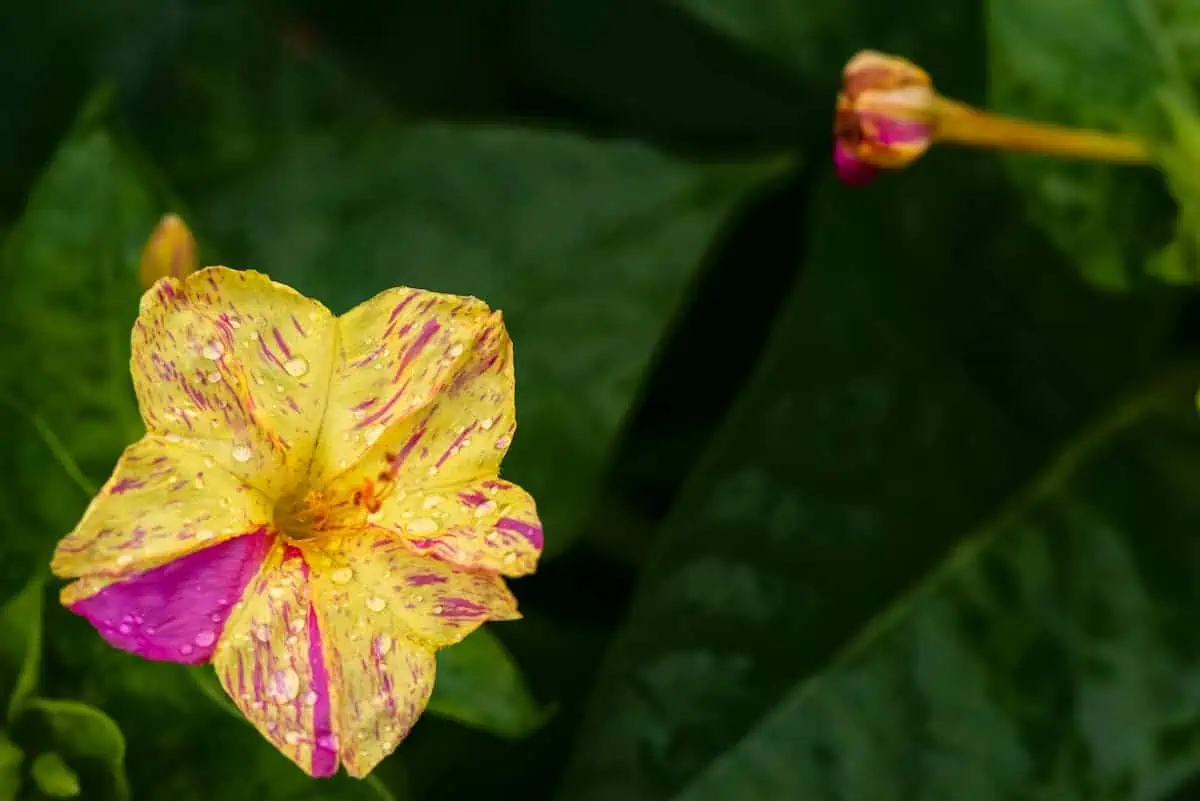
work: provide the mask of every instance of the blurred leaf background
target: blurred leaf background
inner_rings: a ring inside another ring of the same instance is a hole
[[[1000,0],[919,7],[876,0],[465,0],[341,3],[318,0],[55,0],[0,9],[0,407],[0,801],[69,797],[104,799],[546,799],[550,801],[890,801],[894,799],[1188,799],[1200,797],[1200,479],[1198,263],[1200,8],[1194,0]],[[516,345],[521,427],[505,473],[535,493],[546,524],[547,552],[537,575],[514,583],[526,619],[489,628],[442,654],[431,712],[368,782],[309,780],[236,717],[207,669],[148,663],[115,651],[56,603],[45,562],[139,427],[127,369],[140,248],[161,214],[182,213],[201,241],[202,261],[263,270],[341,311],[394,284],[476,295],[503,309]],[[1131,169],[937,149],[909,171],[855,191],[836,184],[829,165],[831,110],[844,61],[862,47],[900,53],[927,68],[945,94],[1003,111],[1149,136],[1165,169]]]

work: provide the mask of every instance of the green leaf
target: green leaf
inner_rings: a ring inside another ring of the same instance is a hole
[[[862,702],[848,710],[842,697],[814,694],[809,705],[792,714],[799,688],[822,685],[828,661],[876,619],[908,618],[912,605],[892,606],[903,592],[988,520],[1004,513],[1015,494],[1096,416],[1157,369],[1177,301],[1162,291],[1143,297],[1103,296],[1078,283],[1043,239],[1020,222],[1015,200],[989,172],[934,166],[862,192],[825,182],[814,195],[809,257],[756,374],[676,506],[598,681],[561,800],[693,798],[808,798],[981,797],[990,780],[1009,797],[1053,797],[1037,773],[1020,774],[1023,785],[972,767],[991,751],[976,743],[977,754],[951,752],[955,735],[924,729],[924,708],[891,695],[903,675],[856,687]],[[1002,744],[1035,763],[1056,731],[1029,726],[1015,710],[1041,704],[1047,721],[1070,721],[1069,700],[1027,695],[1003,662],[986,679],[1007,689],[989,705],[954,706],[959,683],[939,672],[922,686],[961,726],[1017,732]],[[829,774],[783,789],[796,747],[823,714],[834,715],[876,749],[842,763],[843,744],[825,741],[812,750]],[[1187,528],[1172,517],[1186,507],[1136,493],[1118,496],[1158,523],[1137,534],[1179,542]],[[1046,679],[1069,688],[1072,675],[1045,661]],[[1019,625],[1038,632],[1051,624],[1022,609]],[[1118,723],[1144,736],[1148,725],[1132,711]],[[728,767],[731,777],[713,794],[706,781]],[[1069,597],[1058,597],[1058,609],[1086,615]],[[770,740],[759,735],[777,719],[788,721]],[[987,205],[962,207],[960,197],[989,197]],[[958,768],[960,784],[931,775]],[[1031,562],[1028,581],[1040,581],[1041,567]],[[880,642],[880,659],[901,659]],[[933,649],[921,657],[935,663],[942,655]],[[1129,642],[1122,659],[1141,653]],[[893,720],[898,705],[912,717]],[[995,540],[1004,559],[1008,538]],[[1112,701],[1136,706],[1133,696]],[[1087,659],[1084,645],[1071,658]]]
[[[428,708],[429,712],[502,736],[517,738],[527,736],[543,723],[547,716],[533,698],[513,658],[491,631],[483,627],[455,646],[439,651],[435,688]]]
[[[86,704],[74,701],[37,698],[27,702],[28,714],[44,727],[55,751],[83,776],[85,786],[93,787],[87,780],[93,777],[103,777],[104,791],[89,790],[89,798],[93,792],[98,797],[109,797],[120,801],[129,797],[129,791],[124,764],[126,745],[120,729],[109,717],[99,710]],[[57,780],[66,778],[58,775]]]
[[[7,738],[4,732],[0,730],[0,801],[16,801],[21,787],[21,768],[24,758],[23,752]]]
[[[350,141],[316,137],[295,142],[268,167],[205,205],[204,227],[239,266],[261,270],[342,312],[387,287],[406,285],[479,297],[503,311],[515,345],[521,427],[505,472],[537,497],[551,552],[569,543],[591,501],[593,487],[659,343],[682,302],[706,251],[733,208],[784,166],[777,162],[735,166],[698,166],[673,159],[631,142],[602,142],[564,134],[481,126],[427,125],[378,130]]]
[[[142,176],[105,131],[84,124],[62,147],[40,181],[2,255],[4,290],[0,295],[0,336],[7,345],[0,369],[0,393],[20,409],[0,431],[0,473],[13,527],[0,544],[0,595],[23,582],[47,560],[57,538],[73,527],[89,499],[69,470],[73,463],[94,486],[103,482],[122,449],[142,432],[129,377],[129,336],[138,305],[137,261],[142,243],[164,209]],[[48,446],[57,440],[63,450],[56,453]]]
[[[44,752],[34,759],[31,768],[31,777],[42,794],[54,799],[68,799],[80,795],[81,788],[78,777],[56,752]]]
[[[40,670],[43,622],[44,577],[39,573],[19,594],[0,607],[0,703],[6,700],[6,722],[11,726],[26,700],[35,692]]]
[[[988,15],[991,102],[1000,111],[1051,122],[1139,135],[1170,149],[1174,138],[1162,111],[1164,97],[1191,103],[1191,84],[1200,76],[1189,54],[1200,17],[1189,3],[1176,0],[1152,4],[1131,0],[1102,0],[1083,9],[1071,0],[1008,0],[987,3]],[[1115,291],[1139,284],[1148,269],[1169,280],[1193,282],[1198,278],[1194,254],[1172,251],[1171,258],[1151,257],[1170,240],[1174,212],[1159,174],[1147,168],[1121,168],[1072,161],[1015,156],[1006,160],[1026,196],[1032,218],[1042,225],[1092,283]],[[1187,208],[1200,194],[1179,195],[1177,199]]]

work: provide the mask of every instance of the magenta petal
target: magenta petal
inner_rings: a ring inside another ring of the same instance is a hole
[[[151,659],[189,664],[201,664],[209,661],[228,616],[264,559],[273,539],[265,530],[260,530],[193,553],[147,571],[133,578],[107,586],[99,592],[72,605],[71,610],[87,619],[108,642],[117,648]]]
[[[865,163],[858,158],[840,142],[835,142],[834,149],[834,161],[837,175],[842,182],[852,186],[861,186],[871,182],[879,173],[881,169]]]
[[[314,609],[310,606],[308,614],[309,650],[309,658],[315,702],[313,708],[314,745],[312,753],[312,776],[317,777],[326,777],[334,775],[338,768],[339,760],[336,741],[332,728],[330,698],[330,686],[328,670],[325,662],[319,624]]]

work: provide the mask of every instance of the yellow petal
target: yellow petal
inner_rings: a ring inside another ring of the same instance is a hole
[[[93,593],[109,583],[263,527],[271,522],[272,505],[269,499],[192,447],[150,434],[124,451],[112,476],[88,507],[78,526],[59,543],[50,567],[59,578],[88,578],[77,592],[67,587],[66,603]]]
[[[374,526],[387,529],[407,542],[411,550],[468,568],[491,571],[510,576],[520,576],[534,572],[542,549],[543,537],[534,499],[518,486],[494,477],[449,487],[422,491],[394,491],[380,498],[378,509],[368,517]]]
[[[134,327],[132,374],[143,418],[150,432],[179,437],[211,456],[219,465],[276,498],[299,483],[308,468],[325,406],[336,337],[334,317],[320,304],[257,273],[212,266],[182,280],[164,279],[142,297],[140,317]]]
[[[229,617],[213,658],[214,670],[232,700],[262,735],[310,776],[327,776],[337,772],[337,746],[330,722],[330,694],[321,633],[311,601],[309,568],[299,549],[280,543],[273,549],[244,593],[242,606]]]
[[[435,483],[451,484],[496,474],[515,429],[512,347],[500,317],[478,299],[396,288],[363,303],[339,319],[340,346],[323,435],[313,465],[312,480],[315,487],[328,483],[333,476],[354,470],[343,482],[356,483],[388,469],[398,485],[407,488]]]
[[[457,643],[487,621],[518,619],[517,604],[501,576],[482,571],[468,570],[412,552],[406,543],[380,528],[359,532],[339,532],[321,545],[328,562],[320,562],[316,569],[318,610],[325,615],[339,614],[357,625],[386,625],[393,636],[408,638],[432,650]]]
[[[498,576],[461,570],[435,560],[416,556],[401,543],[381,532],[359,534],[346,536],[329,555],[333,562],[314,571],[314,590],[323,633],[333,701],[333,719],[343,763],[351,776],[364,776],[402,741],[426,707],[433,685],[436,648],[457,642],[487,620],[516,618],[515,602]]]
[[[159,279],[167,277],[182,278],[198,270],[197,245],[192,233],[182,219],[177,214],[168,214],[163,217],[150,236],[142,252],[140,268],[141,285],[143,290],[150,289]]]

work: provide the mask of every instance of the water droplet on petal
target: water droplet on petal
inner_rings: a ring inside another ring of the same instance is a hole
[[[299,676],[295,670],[289,667],[277,673],[275,677],[277,693],[281,701],[286,702],[292,701],[299,695],[300,687],[300,680]]]
[[[499,449],[503,449],[508,447],[511,443],[511,439],[508,435],[503,435],[495,440],[495,448]]]
[[[180,654],[187,656],[193,653],[193,647],[189,644],[183,644],[179,649]]]
[[[232,453],[232,457],[235,461],[243,463],[250,461],[253,455],[253,451],[249,445],[242,443],[238,443],[233,446]]]
[[[494,424],[494,420],[491,418],[484,418],[479,421],[480,427],[484,430],[490,430]]]
[[[319,697],[317,693],[310,690],[304,695],[303,699],[303,703],[308,706],[312,706],[315,705]]]
[[[337,751],[337,741],[334,735],[330,734],[322,734],[316,740],[316,746],[324,750],[333,751]]]
[[[428,534],[438,531],[438,525],[436,521],[430,518],[418,518],[410,521],[406,524],[407,531],[412,534]]]
[[[268,591],[269,597],[275,600],[278,600],[284,597],[285,591],[280,587],[271,587]]]
[[[291,376],[296,377],[302,377],[309,371],[309,365],[307,360],[302,357],[297,356],[287,360],[283,365],[284,370]]]
[[[330,579],[333,583],[340,584],[348,583],[353,577],[353,571],[347,567],[343,567],[335,570],[330,574]]]
[[[255,631],[255,636],[260,642],[267,643],[270,639],[270,631],[268,626],[264,625],[259,625]]]
[[[373,445],[385,431],[385,427],[381,426],[375,426],[368,430],[365,435],[365,440],[368,446]]]
[[[452,358],[456,358],[460,356],[464,351],[464,346],[460,343],[455,343],[449,350],[449,356]]]
[[[223,348],[221,344],[214,340],[205,344],[202,349],[202,355],[207,359],[214,361],[219,359],[223,353]]]
[[[218,383],[221,379],[221,374],[217,371],[212,371],[207,374],[207,379],[209,383]]]
[[[303,733],[293,730],[285,732],[284,738],[285,742],[290,745],[297,744],[303,737]]]
[[[124,635],[131,633],[132,629],[130,625],[122,623],[118,628],[119,632]]]
[[[216,639],[216,635],[214,631],[210,630],[204,630],[195,635],[194,642],[196,646],[204,648],[212,645]]]
[[[380,634],[376,640],[376,649],[378,656],[382,657],[387,655],[390,652],[393,642],[392,638],[386,634]]]
[[[423,507],[426,509],[431,509],[438,505],[442,502],[443,498],[437,495],[430,495],[423,501]]]
[[[375,596],[368,599],[365,603],[368,609],[374,612],[381,612],[386,606],[386,600],[377,596]]]
[[[121,554],[116,560],[116,564],[121,567],[126,566],[132,563],[133,559],[132,555],[126,554]]]

